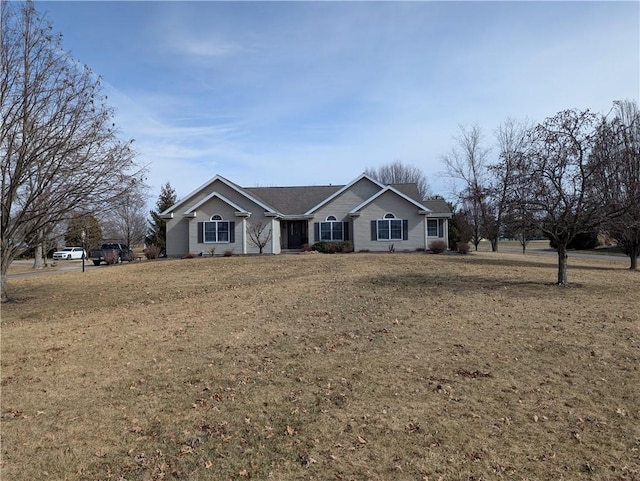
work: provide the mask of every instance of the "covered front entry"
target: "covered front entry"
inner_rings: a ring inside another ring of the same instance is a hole
[[[305,220],[285,220],[281,222],[281,249],[300,249],[304,244],[309,242],[308,235],[308,222]]]

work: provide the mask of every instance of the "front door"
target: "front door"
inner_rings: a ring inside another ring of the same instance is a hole
[[[308,225],[307,221],[288,221],[287,234],[287,244],[286,248],[291,249],[300,249],[304,243],[308,243]]]

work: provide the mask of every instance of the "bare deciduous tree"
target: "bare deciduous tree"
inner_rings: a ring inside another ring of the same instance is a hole
[[[32,3],[2,1],[0,16],[0,161],[2,174],[0,255],[1,299],[8,300],[6,276],[10,263],[26,246],[38,244],[51,229],[74,215],[94,212],[130,188],[135,166],[135,155],[129,142],[120,141],[112,121],[114,111],[106,105],[99,79],[86,67],[73,60],[62,48],[61,37],[54,33],[49,22],[36,11]]]
[[[247,221],[247,233],[249,242],[259,249],[259,254],[262,254],[264,248],[272,238],[272,231],[271,224],[258,221]]]
[[[491,228],[487,228],[488,234],[497,251],[498,238],[503,230],[507,229],[516,234],[521,244],[524,254],[531,230],[532,220],[526,209],[526,201],[529,197],[529,185],[525,182],[520,182],[528,170],[524,153],[527,147],[528,135],[532,127],[528,122],[519,122],[512,119],[507,119],[495,130],[499,153],[499,161],[489,167],[493,177],[491,182],[490,195]]]
[[[530,163],[529,177],[523,181],[529,183],[533,187],[532,195],[528,202],[529,207],[534,214],[539,228],[548,237],[558,253],[558,267],[557,284],[561,286],[567,285],[567,246],[576,235],[595,230],[600,222],[604,213],[603,206],[590,197],[600,163],[592,161],[591,153],[593,144],[595,115],[588,111],[565,110],[547,119],[533,130],[530,145],[527,153]]]
[[[130,247],[144,242],[147,226],[147,220],[144,214],[144,210],[147,198],[146,191],[146,186],[139,182],[136,187],[132,187],[128,192],[113,200],[104,215],[103,226],[108,238],[123,240]]]
[[[449,153],[442,157],[446,170],[446,175],[455,181],[460,181],[462,185],[457,194],[460,202],[462,211],[466,213],[469,224],[473,228],[472,240],[476,250],[484,233],[484,227],[487,210],[489,180],[487,163],[489,150],[483,146],[482,132],[479,126],[475,125],[468,130],[461,126],[459,136],[455,138],[456,144]]]
[[[416,183],[421,200],[430,197],[430,186],[424,173],[418,168],[414,166],[406,164],[400,161],[395,161],[377,168],[367,168],[365,171],[366,174],[380,182],[386,184]]]
[[[99,248],[103,238],[102,230],[97,218],[93,215],[83,215],[79,216],[75,216],[68,221],[66,232],[64,236],[65,246],[83,246],[88,253],[92,250]],[[82,234],[84,231],[84,240]]]
[[[602,165],[595,190],[595,195],[607,210],[608,214],[602,225],[603,230],[616,240],[630,258],[630,270],[637,270],[637,259],[640,254],[640,111],[636,103],[631,101],[618,101],[614,103],[615,117],[612,121],[603,120],[599,127],[592,157],[593,161]]]

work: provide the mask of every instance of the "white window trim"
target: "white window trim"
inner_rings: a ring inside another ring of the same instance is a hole
[[[210,244],[215,244],[213,243],[221,244],[230,242],[230,231],[231,227],[229,221],[224,220],[222,216],[218,214],[211,215],[210,221],[205,221],[203,224],[203,243]],[[209,224],[215,224],[214,233],[215,231],[215,240],[208,240],[207,237],[208,237],[207,226]],[[219,226],[221,224],[226,224],[226,230],[227,240],[220,240],[219,237],[220,237]]]
[[[383,219],[376,220],[376,237],[378,241],[401,241],[404,239],[403,226],[403,220],[398,218],[392,213],[386,213]],[[400,222],[400,238],[392,237],[392,228],[391,226],[392,222]],[[380,238],[380,226],[383,221],[388,225],[387,229],[389,234],[389,238]]]
[[[444,221],[445,220],[436,218],[437,219],[427,219],[427,236],[430,238],[437,238],[441,239],[445,237],[445,231]],[[429,234],[429,222],[431,221],[436,222],[436,227],[437,235],[435,236]]]
[[[319,229],[319,236],[321,241],[330,241],[328,242],[337,241],[344,241],[344,223],[337,220],[336,216],[332,215],[326,216],[325,222],[320,222]],[[329,230],[330,238],[323,238],[323,225],[329,224]],[[340,237],[335,236],[336,225],[340,224]]]

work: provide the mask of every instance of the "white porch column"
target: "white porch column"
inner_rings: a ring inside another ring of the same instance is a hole
[[[273,218],[272,217],[270,226],[271,230],[271,254],[275,254],[280,252],[276,252],[276,243],[279,242],[279,238],[278,240],[279,235],[276,235],[275,228],[275,219]]]
[[[424,247],[425,251],[428,250],[428,218],[426,215],[423,217],[424,237]]]
[[[449,218],[445,218],[443,223],[444,225],[444,238],[447,245],[447,250],[449,247],[448,231],[449,223]]]
[[[242,221],[242,252],[243,254],[247,254],[247,218],[243,216]]]

